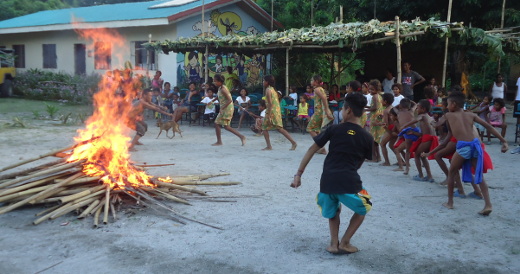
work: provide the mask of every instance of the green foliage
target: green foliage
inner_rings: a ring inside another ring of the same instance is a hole
[[[32,110],[33,118],[36,119],[40,119],[41,117],[41,115],[39,111],[37,110]]]
[[[59,109],[59,107],[49,104],[46,103],[45,106],[46,104],[46,111],[49,115],[51,119],[54,119],[54,116],[58,113]]]
[[[0,21],[41,11],[65,8],[69,7],[60,0],[2,0],[0,3]]]
[[[97,86],[100,80],[100,76],[96,74],[86,75],[72,75],[64,73],[56,73],[44,71],[37,69],[30,69],[24,72],[18,73],[15,79],[14,93],[22,96],[27,99],[44,100],[65,100],[72,103],[81,104],[92,103],[92,94],[97,91]]]
[[[18,117],[13,117],[12,122],[13,120],[13,125],[12,123],[11,127],[20,127],[25,128],[29,126],[27,124],[22,118]]]

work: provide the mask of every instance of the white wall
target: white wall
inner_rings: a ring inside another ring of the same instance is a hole
[[[57,69],[45,69],[46,71],[63,72],[73,74],[75,70],[74,49],[74,44],[87,44],[86,69],[87,74],[94,73],[104,74],[106,70],[94,70],[94,57],[93,48],[88,47],[93,43],[83,39],[75,32],[71,30],[69,31],[59,31],[32,33],[0,35],[0,46],[5,46],[10,48],[14,45],[25,45],[25,69],[18,69],[18,71],[23,71],[29,69],[43,69],[43,55],[42,44],[56,44],[57,60]],[[118,31],[126,40],[121,47],[112,46],[112,58],[111,69],[123,68],[124,62],[129,60],[135,68],[134,41],[148,41],[149,34],[152,34],[152,40],[156,40],[175,39],[176,35],[175,26],[171,26],[119,28]],[[167,55],[160,53],[158,56],[158,69],[162,70],[165,81],[176,82],[176,72],[175,67],[176,59],[175,55]],[[150,75],[154,75],[156,71],[150,71]],[[145,71],[136,71],[136,73],[145,73]]]

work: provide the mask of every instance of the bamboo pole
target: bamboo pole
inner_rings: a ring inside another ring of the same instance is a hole
[[[154,193],[162,197],[166,198],[175,202],[182,203],[182,204],[191,205],[187,200],[179,198],[175,196],[159,190],[157,189],[152,189]]]
[[[64,174],[61,174],[52,176],[42,179],[28,183],[15,187],[6,189],[0,191],[0,196],[4,196],[10,194],[15,193],[29,189],[35,187],[53,180],[61,177],[65,175],[71,175],[68,173]]]
[[[58,188],[53,190],[41,196],[36,199],[30,200],[28,203],[32,205],[36,204],[41,203],[55,202],[59,200],[59,197],[55,197],[57,198],[51,200],[50,197],[54,197],[58,195],[59,195],[60,192],[66,189],[65,187],[60,187]]]
[[[63,162],[66,162],[62,159],[59,159],[59,160],[47,163],[37,166],[27,169],[20,171],[7,174],[0,175],[0,180],[5,179],[11,179],[19,176],[23,176],[30,173],[41,169],[46,168],[57,165]]]
[[[77,203],[73,204],[69,203],[71,205],[51,215],[50,219],[52,220],[64,215],[77,209],[87,205],[91,203],[95,200],[97,200],[94,198],[93,198]]]
[[[227,182],[201,181],[187,181],[183,182],[175,182],[175,184],[182,185],[217,185],[221,186],[234,185],[238,185],[242,183],[238,182]]]
[[[73,201],[71,202],[76,203],[81,202],[87,199],[105,194],[106,190],[107,189],[102,189],[98,191]]]
[[[87,216],[100,202],[100,200],[94,200],[81,214],[76,218],[81,219]]]
[[[56,154],[64,151],[71,150],[79,146],[90,143],[92,141],[99,138],[100,136],[98,137],[94,137],[88,140],[83,141],[74,145],[52,151],[33,158],[28,159],[0,169],[0,172],[20,166],[28,163],[33,162],[46,157],[52,156]]]
[[[446,83],[447,67],[448,52],[449,44],[449,39],[447,35],[445,38],[444,58],[443,63],[443,68],[442,83],[441,83],[444,88]],[[449,23],[451,19],[452,5],[452,1],[454,0],[449,0],[448,12],[447,17],[447,22]]]
[[[14,193],[8,195],[0,196],[0,202],[5,202],[24,196],[40,192],[53,186],[51,185],[47,185],[45,186],[35,187],[30,189]]]
[[[5,182],[0,185],[0,188],[4,188],[15,184],[21,182],[37,177],[54,173],[68,169],[75,167],[82,164],[84,160],[80,161],[79,161],[66,164],[59,167],[43,170],[39,172],[33,173],[33,174],[21,177]]]
[[[106,224],[108,223],[109,204],[110,200],[110,186],[108,185],[106,185],[106,190],[105,195],[106,201],[105,199],[104,214],[103,223]]]
[[[94,212],[94,213],[105,204],[105,201],[106,197],[102,197],[104,198],[100,199],[100,201],[98,205],[91,211],[91,213]]]
[[[102,208],[102,206],[101,207],[97,207],[99,208],[95,211],[94,218],[94,228],[97,228],[99,225],[99,219]],[[105,205],[102,203],[101,203],[101,205]]]
[[[285,92],[285,96],[288,96],[289,92],[289,71],[290,57],[290,53],[289,55],[290,48],[287,48],[286,51],[286,78],[285,85],[286,89]]]
[[[40,216],[52,211],[56,210],[58,208],[62,206],[60,205],[56,205],[52,207],[51,207],[40,212],[34,215],[36,216]]]
[[[87,176],[82,176],[84,177],[81,177],[72,181],[69,185],[83,184],[84,183],[100,181],[98,180],[101,179],[101,176],[95,176],[91,177]],[[63,181],[65,179],[57,179],[54,181],[58,182],[58,183]]]
[[[401,52],[400,33],[400,20],[398,16],[396,16],[395,19],[395,26],[396,30],[395,35],[395,40],[397,56],[397,83],[401,84],[402,82],[401,60]]]
[[[97,186],[72,195],[62,197],[60,200],[61,203],[66,203],[83,197],[98,191],[106,187],[102,185],[99,186]]]
[[[33,220],[33,225],[37,225],[46,220],[50,218],[51,215],[57,212],[63,208],[67,206],[68,205],[64,205],[60,206],[56,209],[45,215],[39,218],[34,221]]]
[[[49,197],[45,195],[47,195],[60,188],[67,185],[68,183],[82,175],[81,173],[77,173],[66,180],[60,183],[54,185],[50,188],[45,190],[45,191],[39,193],[25,199],[0,210],[0,214],[3,214],[17,208],[22,206],[34,200],[37,200],[43,197]]]
[[[208,195],[204,192],[199,190],[189,188],[182,186],[169,183],[166,183],[158,181],[159,182],[156,182],[157,185],[165,187],[170,188],[176,189],[192,193],[200,194],[201,195],[206,196]]]

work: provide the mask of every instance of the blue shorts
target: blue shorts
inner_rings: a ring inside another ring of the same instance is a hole
[[[316,200],[319,207],[321,211],[323,217],[330,219],[335,217],[339,208],[341,203],[348,207],[356,213],[360,215],[365,215],[370,211],[372,207],[372,203],[370,201],[371,197],[365,189],[356,194],[332,194],[318,193]]]

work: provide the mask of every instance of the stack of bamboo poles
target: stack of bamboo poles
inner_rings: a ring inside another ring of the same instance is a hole
[[[140,204],[156,209],[166,210],[171,218],[180,223],[186,224],[183,220],[188,220],[214,227],[210,225],[179,215],[169,204],[162,202],[166,200],[183,204],[190,205],[187,199],[192,195],[210,197],[205,192],[193,187],[195,185],[231,185],[240,184],[236,182],[221,182],[203,181],[209,178],[230,174],[194,175],[172,177],[166,182],[151,178],[151,183],[156,187],[149,187],[145,186],[137,188],[127,184],[125,188],[118,188],[114,189],[100,181],[100,177],[89,177],[82,172],[82,166],[86,162],[80,161],[69,163],[64,159],[44,164],[28,169],[8,174],[0,174],[0,205],[4,204],[0,209],[0,215],[27,205],[45,205],[46,209],[36,214],[38,218],[32,222],[36,225],[46,220],[52,220],[71,212],[76,212],[78,220],[92,215],[94,227],[98,227],[101,215],[103,224],[109,223],[109,215],[115,221],[117,217],[116,213],[130,198],[136,200]],[[51,156],[60,155],[64,152],[82,144],[58,150],[0,169],[0,172],[10,169]],[[183,198],[177,197],[183,194]]]

